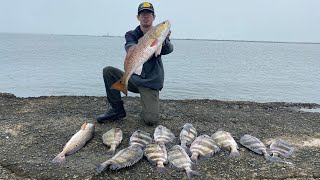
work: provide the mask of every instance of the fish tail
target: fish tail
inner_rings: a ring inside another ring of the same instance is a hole
[[[159,173],[163,173],[165,170],[165,168],[163,164],[158,164],[156,168],[157,168],[157,172]]]
[[[188,179],[192,179],[193,176],[201,176],[199,175],[201,174],[196,171],[191,170],[187,170],[187,173],[186,171]]]
[[[122,80],[122,77],[120,80],[114,83],[111,87],[111,89],[113,89],[118,90],[122,92],[127,96],[127,90],[128,92],[127,88],[127,84]]]
[[[104,163],[100,163],[102,164],[97,164],[96,166],[96,170],[99,174],[100,173],[105,170],[108,164]]]
[[[51,163],[64,163],[66,161],[65,157],[65,153],[59,153],[52,161],[51,159]]]
[[[117,147],[113,145],[112,144],[110,148],[107,152],[107,154],[114,155],[116,148]]]
[[[185,143],[182,143],[181,146],[190,157],[191,153],[191,152]]]
[[[193,153],[190,159],[191,159],[193,163],[197,164],[198,162],[198,157],[199,155],[195,153]]]
[[[231,149],[231,151],[229,157],[229,158],[238,157],[240,156],[240,154],[238,150],[236,149]]]

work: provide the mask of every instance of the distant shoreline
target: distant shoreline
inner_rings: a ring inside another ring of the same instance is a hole
[[[170,38],[173,40],[183,40],[202,41],[210,41],[229,42],[241,42],[260,43],[274,43],[293,44],[320,44],[320,42],[299,42],[279,41],[275,41],[257,40],[233,40],[225,39],[227,40],[217,39],[209,39],[203,38],[205,39],[189,38]],[[118,38],[122,38],[125,36],[107,35],[81,35],[63,34],[54,34],[36,33],[16,33],[0,32],[0,34],[19,34],[24,35],[22,34],[39,35],[48,35],[67,36],[79,36],[98,37],[103,37]]]

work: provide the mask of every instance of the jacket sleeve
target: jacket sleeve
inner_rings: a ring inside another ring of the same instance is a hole
[[[161,55],[166,55],[172,52],[173,50],[173,46],[169,38],[167,38],[162,45]]]
[[[126,42],[124,47],[125,47],[126,52],[128,52],[129,48],[134,45],[138,43],[138,41],[134,35],[133,35],[132,31],[130,31],[125,34],[125,38]]]

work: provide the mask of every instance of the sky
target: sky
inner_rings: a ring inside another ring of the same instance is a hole
[[[172,38],[207,39],[224,40],[274,41],[291,42],[320,42],[320,0],[218,0],[199,0],[195,1],[189,0],[149,0],[154,5],[156,17],[155,24],[168,19],[171,23]],[[30,33],[53,34],[84,35],[91,35],[98,36],[102,35],[123,36],[127,31],[135,28],[139,23],[136,18],[138,5],[144,1],[132,0],[0,0],[0,32],[11,33]]]

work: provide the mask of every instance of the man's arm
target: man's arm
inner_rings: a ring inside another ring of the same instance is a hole
[[[125,34],[125,38],[126,42],[124,47],[125,47],[126,52],[128,52],[128,51],[132,46],[137,44],[138,42],[134,35],[130,32],[132,31],[130,31]]]

